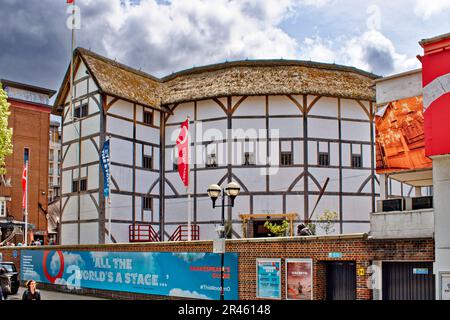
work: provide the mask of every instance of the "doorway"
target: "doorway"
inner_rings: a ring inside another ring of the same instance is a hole
[[[326,300],[356,300],[356,263],[353,261],[335,261],[331,262],[326,262]]]

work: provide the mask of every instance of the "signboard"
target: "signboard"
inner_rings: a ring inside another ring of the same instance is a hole
[[[257,288],[256,297],[258,298],[277,299],[281,299],[281,259],[256,259],[257,275]]]
[[[329,258],[338,259],[342,258],[343,254],[340,252],[331,252],[328,254]]]
[[[357,271],[357,275],[360,276],[364,276],[366,275],[366,271],[365,268],[358,268]]]
[[[313,280],[312,276],[313,272],[313,264],[312,259],[286,259],[286,298],[290,300],[313,300]]]
[[[125,252],[66,251],[23,250],[21,254],[21,280],[34,280],[38,282],[60,285],[67,285],[69,289],[85,288],[129,292],[165,296],[173,296],[187,298],[219,300],[220,296],[220,255],[211,253]],[[224,283],[225,299],[230,300],[238,300],[238,253],[225,253]]]
[[[378,111],[375,118],[376,128],[376,165],[377,173],[382,173],[397,172],[407,170],[430,168],[432,167],[432,161],[425,156],[425,135],[422,96],[417,97],[409,98],[396,101],[390,103]]]
[[[450,300],[450,272],[441,272],[439,273],[440,277],[440,300]]]
[[[429,269],[427,268],[413,268],[413,274],[422,275],[428,275],[429,273]]]

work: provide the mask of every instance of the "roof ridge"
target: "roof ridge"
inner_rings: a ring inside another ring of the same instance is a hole
[[[362,75],[374,79],[382,78],[379,75],[350,66],[312,61],[302,60],[268,59],[258,59],[250,60],[245,60],[229,61],[185,69],[171,74],[160,79],[163,83],[179,76],[218,70],[235,67],[242,67],[251,66],[262,67],[285,66],[300,66],[316,68],[328,70],[350,72]]]
[[[122,69],[129,72],[137,74],[137,75],[145,77],[158,82],[161,82],[161,79],[154,76],[141,70],[138,70],[134,68],[119,62],[106,57],[90,50],[86,49],[82,47],[77,47],[76,50],[77,51],[82,55],[88,55],[98,59]]]

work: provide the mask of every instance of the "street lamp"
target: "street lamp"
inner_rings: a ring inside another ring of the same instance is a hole
[[[215,184],[210,185],[207,191],[208,195],[211,199],[213,203],[213,208],[220,207],[222,208],[221,224],[220,231],[220,238],[223,242],[223,249],[221,253],[221,272],[220,277],[221,281],[220,292],[220,300],[224,300],[224,268],[225,234],[225,207],[234,207],[234,202],[235,198],[239,195],[240,191],[240,186],[234,182],[230,182],[223,191],[219,185]],[[216,206],[216,201],[222,193],[222,206]],[[228,195],[232,203],[225,205],[225,195]]]

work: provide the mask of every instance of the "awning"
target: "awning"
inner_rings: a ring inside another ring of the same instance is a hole
[[[21,221],[11,220],[0,220],[0,225],[1,227],[10,226],[25,226],[25,222]],[[28,227],[30,230],[35,228],[34,224],[28,223]]]

